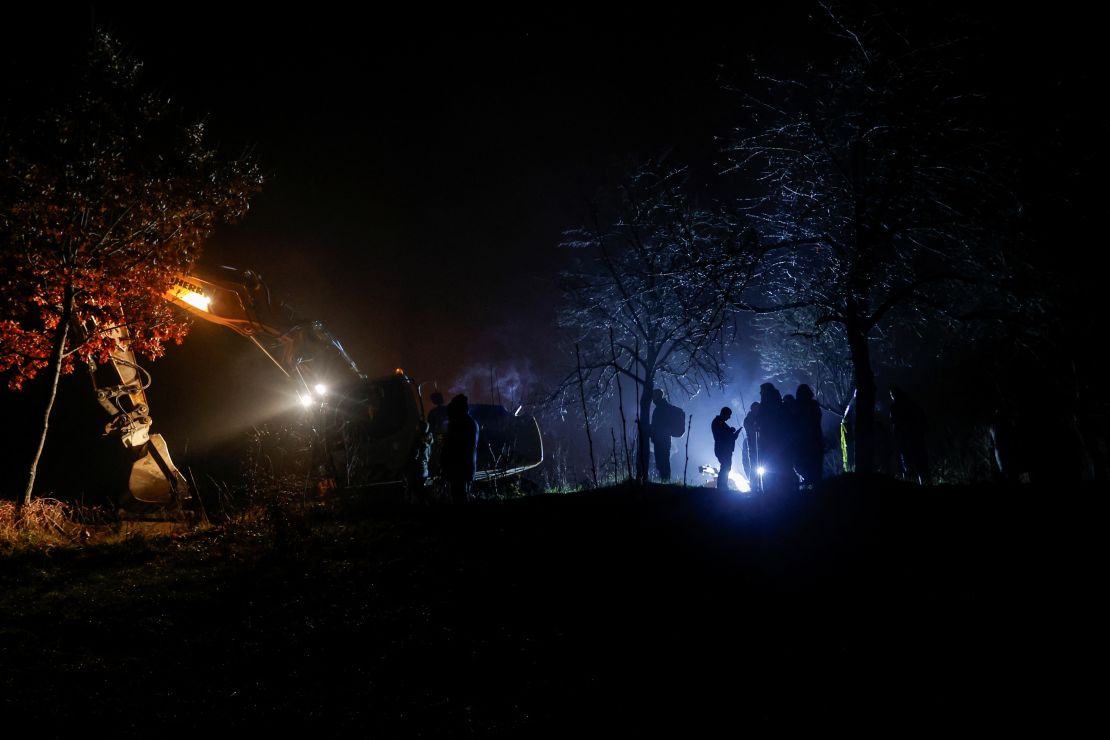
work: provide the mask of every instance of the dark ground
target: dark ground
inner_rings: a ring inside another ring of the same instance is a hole
[[[841,478],[810,494],[783,501],[751,500],[706,489],[616,490],[433,510],[404,510],[346,496],[299,519],[166,539],[0,559],[0,709],[7,725],[17,720],[48,735],[78,727],[132,736],[162,727],[181,732],[271,729],[364,735],[441,737],[616,732],[619,736],[737,734],[753,728],[943,729],[1064,728],[1095,716],[1102,701],[1106,652],[1104,489],[919,488],[890,481]]]

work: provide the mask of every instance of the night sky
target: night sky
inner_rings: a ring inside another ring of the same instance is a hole
[[[632,162],[668,150],[711,175],[717,149],[712,137],[727,129],[730,102],[717,83],[720,65],[741,63],[751,47],[766,45],[769,30],[789,39],[783,20],[741,24],[704,33],[696,19],[618,22],[553,13],[549,18],[378,16],[369,21],[321,10],[285,16],[199,11],[170,19],[98,8],[64,18],[42,17],[7,27],[17,87],[64,73],[93,23],[114,32],[145,65],[145,74],[189,115],[207,118],[214,141],[230,156],[250,148],[267,172],[267,182],[243,224],[220,229],[207,246],[203,262],[253,268],[304,314],[325,321],[363,370],[374,377],[402,366],[414,377],[488,401],[490,366],[498,380],[519,377],[529,395],[567,369],[553,342],[557,270],[567,255],[557,247],[562,231],[586,219],[588,201],[617,181]],[[191,395],[212,395],[210,375],[217,375],[219,403],[239,417],[253,404],[239,395],[270,380],[272,370],[249,344],[212,327],[196,326],[192,339],[155,366],[155,418],[200,413]]]
[[[721,166],[715,136],[727,136],[738,102],[720,83],[750,74],[752,56],[767,68],[802,69],[823,42],[808,17],[820,8],[810,3],[776,3],[721,12],[630,9],[624,17],[601,17],[591,10],[567,8],[532,17],[505,14],[354,11],[303,5],[294,14],[191,5],[167,10],[87,7],[64,16],[53,10],[28,12],[3,24],[5,78],[13,89],[44,84],[70,66],[70,54],[95,24],[115,33],[146,66],[146,76],[192,117],[204,117],[225,155],[252,149],[268,176],[244,223],[217,231],[202,261],[253,268],[304,314],[325,321],[366,374],[381,375],[400,365],[416,378],[487,400],[491,365],[499,379],[520,375],[523,395],[538,392],[573,365],[555,349],[556,273],[568,255],[557,247],[562,231],[587,219],[587,203],[637,161],[668,150],[676,163],[688,162],[709,195]],[[970,73],[999,96],[999,115],[1030,141],[1029,157],[1062,181],[1038,194],[1047,210],[1082,194],[1091,166],[1073,157],[1087,135],[1105,137],[1105,121],[1088,118],[1095,104],[1086,97],[1103,87],[1085,18],[1001,16],[978,10],[964,27],[980,35]],[[245,341],[214,327],[197,326],[191,339],[155,366],[154,419],[185,417],[199,429],[211,399],[236,419],[253,403],[243,395],[281,380]],[[945,30],[954,11],[932,4],[919,12],[920,24]],[[1085,234],[1085,224],[1066,227]]]
[[[586,217],[586,202],[636,160],[667,149],[707,167],[715,151],[712,136],[726,127],[716,65],[727,61],[764,32],[747,27],[748,42],[735,45],[731,34],[712,34],[705,49],[689,30],[658,23],[636,34],[565,17],[544,19],[379,17],[366,21],[325,13],[280,17],[195,15],[167,22],[96,11],[96,21],[117,34],[146,66],[146,75],[192,115],[207,116],[215,140],[228,155],[251,147],[269,176],[245,223],[221,230],[207,247],[205,261],[254,268],[305,314],[325,320],[368,374],[379,374],[403,365],[420,378],[450,383],[476,362],[547,364],[555,359],[549,355],[560,232]]]

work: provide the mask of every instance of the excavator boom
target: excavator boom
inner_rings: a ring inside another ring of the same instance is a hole
[[[337,340],[320,322],[307,320],[285,305],[272,301],[268,288],[256,272],[228,267],[213,270],[197,267],[190,273],[178,276],[165,294],[168,300],[193,315],[206,321],[224,326],[252,341],[288,376],[298,380],[308,392],[319,382],[342,382],[366,379]]]
[[[402,481],[410,485],[422,485],[426,474],[428,433],[422,403],[414,383],[401,371],[380,380],[368,380],[323,323],[302,318],[284,304],[274,301],[258,273],[227,267],[216,269],[198,267],[177,277],[164,295],[167,300],[200,319],[227,327],[257,345],[296,386],[308,413],[316,414],[313,423],[316,451],[314,466],[324,489],[338,481],[350,486]],[[160,435],[150,433],[151,421],[146,393],[150,375],[137,364],[125,327],[115,328],[116,348],[105,367],[91,369],[99,403],[111,416],[105,432],[118,438],[133,460],[128,491],[119,502],[122,517],[163,517],[181,511],[192,496],[186,481],[172,462],[167,445]],[[540,464],[543,454],[539,431],[532,417],[512,417],[498,406],[486,421],[480,420],[487,433],[479,440],[489,449],[488,462],[475,476],[480,481],[513,475]]]
[[[191,496],[188,484],[171,459],[167,445],[161,435],[150,433],[152,423],[146,391],[150,383],[149,374],[137,363],[137,359],[130,347],[130,336],[125,325],[106,330],[115,340],[115,349],[111,352],[109,362],[101,369],[92,364],[89,369],[98,402],[111,417],[105,428],[105,434],[118,438],[131,462],[128,491],[120,497],[119,509],[132,518],[172,518],[182,512]],[[79,331],[87,331],[88,327],[80,327]]]

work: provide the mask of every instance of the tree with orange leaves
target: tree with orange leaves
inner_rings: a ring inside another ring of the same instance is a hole
[[[223,162],[206,143],[203,123],[185,124],[164,98],[140,88],[141,63],[127,55],[116,40],[103,32],[94,35],[86,63],[42,114],[0,127],[0,368],[14,391],[41,374],[49,384],[40,437],[30,467],[22,502],[30,501],[60,377],[82,364],[91,368],[108,361],[124,327],[131,349],[153,360],[162,355],[166,341],[181,342],[189,327],[162,297],[176,273],[187,271],[200,254],[202,244],[218,223],[236,221],[246,213],[250,197],[262,187],[259,167],[248,157]]]

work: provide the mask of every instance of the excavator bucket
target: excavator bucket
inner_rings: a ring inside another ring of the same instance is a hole
[[[173,506],[173,488],[151,453],[147,452],[143,457],[133,463],[128,485],[130,494],[136,501],[168,507]]]
[[[128,514],[148,515],[159,510],[164,513],[179,512],[184,501],[189,498],[189,488],[183,476],[174,465],[165,442],[160,434],[152,434],[149,438],[141,457],[133,462],[128,483],[130,498],[138,505],[135,512],[127,510]]]

